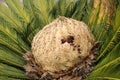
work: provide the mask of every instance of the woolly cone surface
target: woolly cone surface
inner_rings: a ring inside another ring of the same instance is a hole
[[[33,40],[32,45],[32,51],[28,53],[24,56],[26,59],[28,63],[26,64],[25,68],[29,76],[33,76],[40,79],[44,80],[45,76],[47,80],[49,75],[49,79],[50,79],[54,78],[55,79],[59,78],[60,80],[62,75],[63,80],[69,80],[72,78],[75,80],[84,78],[90,73],[92,69],[91,64],[92,66],[92,60],[93,62],[95,57],[96,51],[96,47],[95,49],[96,42],[92,34],[85,23],[77,21],[76,20],[63,17],[59,17],[59,18],[55,20],[51,23],[47,25],[40,31],[36,34]],[[66,78],[65,75],[70,75],[70,76]],[[73,78],[73,76],[76,76],[76,78]],[[81,74],[82,72],[82,76]],[[84,71],[81,71],[82,70]]]

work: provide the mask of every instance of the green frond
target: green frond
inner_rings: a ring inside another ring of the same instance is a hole
[[[1,4],[0,5],[0,18],[2,18],[0,21],[0,23],[4,23],[4,19],[7,23],[8,24],[9,22],[10,25],[20,33],[23,33],[24,31],[22,27],[22,25],[20,21],[19,21],[17,17],[15,17],[15,16],[5,5]]]
[[[23,5],[28,15],[29,13],[31,20],[27,25],[27,36],[35,29],[39,26],[40,26],[40,23],[36,23],[39,22],[37,14],[35,10],[35,5],[33,4],[33,0],[23,0]]]
[[[27,38],[27,39],[29,42],[30,44],[32,42],[33,38],[38,31],[40,30],[40,27],[39,27],[33,31],[32,30],[32,34],[31,32],[30,34]]]
[[[57,8],[55,8],[56,10],[56,16],[57,14],[56,18],[59,14],[59,16],[65,16],[67,8],[68,6],[69,8],[70,4],[74,4],[74,0],[58,0],[55,7]]]
[[[0,80],[19,80],[21,79],[17,79],[4,76],[0,76]]]
[[[120,26],[120,21],[119,23],[120,19],[120,5],[119,5],[116,11],[116,15],[115,20],[113,25],[115,26],[113,28],[115,32]]]
[[[17,14],[17,16],[21,18],[25,23],[29,23],[30,22],[30,18],[26,11],[25,10],[23,6],[20,2],[21,1],[15,0],[10,1],[12,0],[5,0],[6,4],[7,2],[8,8],[10,8],[12,11],[13,12],[16,14]]]
[[[51,9],[54,4],[55,1],[53,0],[43,0],[45,1],[41,0],[34,0],[34,4],[37,10],[38,10],[37,14],[38,14],[40,18],[38,18],[42,20],[40,21],[43,21],[44,24],[47,24],[51,22],[52,18],[50,14]]]
[[[2,45],[0,45],[0,60],[8,64],[16,66],[21,67],[25,64],[25,62],[23,58],[24,57],[22,57],[16,53],[14,52]]]
[[[116,79],[114,80],[120,79],[120,75],[119,77],[120,73],[120,70],[119,72],[120,68],[119,65],[120,67],[120,62],[119,64],[120,60],[120,52],[119,47],[120,49],[120,43],[116,45],[113,50],[109,53],[107,57],[106,57],[96,66],[94,70],[90,75],[88,78],[88,80],[91,79],[91,80],[94,79],[99,79],[97,80],[102,79],[104,80],[105,79]]]
[[[6,65],[7,64],[0,63],[0,76],[4,76],[13,78],[26,79],[27,79],[27,77],[23,71],[14,67]]]
[[[81,20],[81,18],[84,13],[83,11],[86,4],[87,0],[79,0],[76,2],[75,9],[74,13],[73,13],[71,18],[73,18],[77,20]]]
[[[59,10],[60,14],[58,15],[69,17],[71,17],[72,13],[73,14],[76,2],[73,0],[59,0],[58,5]],[[70,15],[69,16],[69,14],[70,14]]]
[[[95,0],[89,0],[91,1],[87,0],[86,3],[85,7],[83,8],[85,8],[84,11],[83,15],[82,20],[83,21],[87,24],[88,24],[88,26],[90,27],[92,26],[89,26],[90,24],[89,23],[90,17],[91,19],[91,15],[93,8],[93,1]]]
[[[99,60],[105,53],[109,53],[115,46],[117,44],[120,42],[120,26],[119,28],[114,35],[110,41],[107,45],[106,47],[105,45],[103,52],[102,50],[98,58]],[[103,44],[103,46],[104,46],[104,45]]]
[[[12,40],[12,42],[13,42],[18,45],[21,48],[25,51],[31,50],[29,49],[29,46],[23,41],[22,38],[19,36],[19,34],[18,35],[16,31],[8,26],[8,25],[6,25],[7,23],[3,24],[2,25],[0,24],[0,32],[3,33],[3,35],[5,35],[10,38],[11,41]],[[2,34],[1,35],[2,35]]]
[[[93,29],[97,23],[98,17],[100,13],[99,12],[100,10],[101,0],[97,0],[99,1],[96,1],[96,4],[94,0],[93,5],[93,6],[91,11],[89,19],[88,24],[89,25],[91,30],[93,31]]]
[[[107,76],[105,77],[101,76],[103,77],[97,77],[86,79],[89,80],[120,80],[120,78],[115,78]]]
[[[17,44],[6,35],[2,32],[0,32],[0,44],[2,44],[6,46],[12,50],[17,52],[21,54],[23,54],[24,51],[17,45],[19,44]]]
[[[30,14],[28,14],[28,13],[25,9],[23,5],[21,4],[19,0],[11,0],[13,1],[9,0],[5,0],[6,3],[8,7],[7,8],[10,12],[11,10],[12,16],[10,15],[7,16],[9,17],[13,17],[11,19],[15,20],[19,20],[20,25],[16,25],[10,24],[13,25],[12,27],[16,26],[15,27],[15,28],[19,34],[20,33],[22,36],[23,38],[24,36],[24,40],[25,39],[28,33],[27,34],[28,30],[28,25],[31,21]],[[17,22],[16,24],[18,24]]]
[[[33,0],[23,0],[23,5],[28,15],[29,13],[30,17],[31,15],[33,19],[34,18],[36,14],[34,9],[33,6],[35,6],[31,3],[33,3]]]
[[[120,20],[120,11],[119,7],[120,9],[120,6],[119,6],[116,12],[116,15],[115,20],[115,24],[117,25],[112,25],[113,27],[113,34],[111,35],[107,35],[107,36],[105,37],[103,34],[102,37],[103,35],[105,39],[106,38],[106,42],[105,41],[104,45],[102,45],[100,52],[100,54],[98,58],[99,59],[104,55],[107,53],[109,53],[115,46],[116,45],[120,42],[120,25],[119,21],[118,22],[117,20],[116,22],[116,18],[118,20],[119,17],[119,19]],[[108,36],[110,36],[111,37],[107,37]],[[116,29],[116,30],[115,31],[115,29]],[[110,33],[110,32],[109,31],[109,33]]]

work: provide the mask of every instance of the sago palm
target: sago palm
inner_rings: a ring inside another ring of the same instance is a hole
[[[85,79],[88,80],[120,80],[120,21],[120,0],[23,0],[22,4],[19,0],[5,0],[5,4],[0,3],[0,80],[81,80]],[[67,35],[65,38],[63,35],[67,34],[72,34],[75,36]],[[59,36],[63,36],[63,38],[59,40]],[[81,37],[76,36],[77,33]],[[81,54],[79,57],[77,53]],[[73,51],[77,49],[77,52]],[[60,51],[63,54],[59,54]],[[72,67],[74,69],[68,69]],[[71,52],[71,47],[73,48]],[[76,44],[73,43],[76,41]],[[61,42],[59,45],[59,41]]]

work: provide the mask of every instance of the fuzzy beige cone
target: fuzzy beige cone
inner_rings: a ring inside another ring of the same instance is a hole
[[[71,19],[63,17],[59,17],[59,18],[55,20],[51,23],[47,25],[40,31],[36,34],[33,40],[32,45],[32,49],[31,53],[28,53],[27,53],[25,57],[28,61],[27,65],[25,67],[29,74],[30,70],[32,69],[36,70],[36,72],[38,71],[41,76],[39,77],[49,76],[50,74],[51,78],[60,78],[61,76],[65,78],[63,80],[67,77],[64,76],[67,75],[74,71],[78,72],[81,70],[79,69],[84,69],[86,70],[82,72],[86,74],[84,74],[84,78],[91,70],[91,67],[87,65],[91,65],[91,63],[95,57],[96,51],[93,49],[96,43],[96,42],[92,34],[85,23]],[[77,79],[74,80],[81,79],[83,78],[79,75],[80,73],[78,73]],[[33,64],[34,64],[34,67],[37,66],[37,69],[29,66]],[[32,59],[30,57],[30,54],[33,58],[33,62]],[[29,57],[31,60],[31,61],[28,59]],[[89,72],[84,72],[87,71]],[[78,68],[79,70],[77,70]],[[38,65],[35,65],[36,64]],[[71,76],[70,77],[71,79]]]

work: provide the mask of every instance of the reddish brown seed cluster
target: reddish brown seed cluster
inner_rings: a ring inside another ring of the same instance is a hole
[[[65,44],[63,43],[67,42],[71,44],[73,44],[74,38],[74,37],[69,35],[68,34],[67,39],[61,39],[62,44]]]
[[[66,42],[70,44],[72,47],[73,45],[73,51],[77,50],[79,54],[81,53],[80,50],[80,45],[76,45],[72,42],[74,42],[74,36],[69,35],[68,34],[67,39],[61,39],[61,43],[64,44]]]
[[[78,52],[78,54],[82,53],[80,52],[81,50],[80,49],[80,45],[76,45],[72,44],[73,48],[73,51],[77,50]]]

